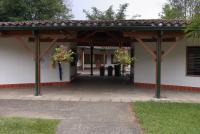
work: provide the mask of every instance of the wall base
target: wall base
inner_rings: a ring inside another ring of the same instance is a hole
[[[172,90],[189,91],[200,92],[200,87],[190,87],[186,86],[170,85],[161,85],[162,90],[163,89]],[[1,83],[0,88],[32,88],[36,85],[33,83],[21,83],[19,84],[2,84]],[[53,82],[41,83],[42,88],[43,87],[48,86],[64,86],[72,82],[70,81],[66,81],[62,82]],[[135,87],[138,88],[150,89],[154,89],[156,88],[156,84],[148,83],[135,83]]]
[[[19,84],[0,84],[0,88],[31,88],[35,86],[35,84],[33,83],[21,83]],[[43,83],[39,84],[43,87],[48,86],[65,86],[67,84],[71,83],[71,81],[67,81],[63,82],[51,82]]]
[[[173,90],[187,91],[191,91],[200,92],[200,87],[192,87],[186,86],[172,85],[161,85],[161,87],[162,89]],[[156,88],[156,84],[148,83],[135,83],[135,87],[140,88],[151,89],[155,89]]]

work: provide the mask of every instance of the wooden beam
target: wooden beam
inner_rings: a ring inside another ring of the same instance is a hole
[[[107,32],[105,33],[113,39],[118,40],[120,38],[114,35],[109,32]]]
[[[82,71],[86,70],[85,69],[85,51],[83,47],[82,50],[82,58],[81,56],[82,60]]]
[[[131,62],[130,71],[130,78],[131,84],[134,84],[134,65],[135,67],[134,62]],[[133,42],[131,45],[130,52],[131,58],[134,58],[135,56],[135,45]]]
[[[135,35],[142,36],[157,37],[157,35],[156,31],[133,31],[129,32],[123,32],[123,36],[126,37],[134,37]],[[169,37],[183,36],[184,34],[184,32],[180,31],[165,31],[163,38],[166,37],[164,38]]]
[[[23,31],[17,30],[19,31],[2,31],[2,33],[1,37],[10,37],[21,36],[28,37],[26,36],[31,37],[29,36],[33,37],[32,32],[33,31]],[[45,31],[40,31],[40,37],[45,36],[63,36],[64,33],[66,35],[71,33],[71,31],[64,31],[56,30],[58,31],[52,30],[43,30]]]
[[[114,38],[110,39],[110,38],[106,40],[95,38],[97,39],[93,39],[93,42],[105,43],[104,42],[116,43],[120,41],[121,42],[139,42],[135,39],[131,38],[126,39],[128,38],[122,38],[112,39]],[[66,38],[60,38],[56,41],[59,42],[69,42],[84,43],[88,43],[90,41],[92,40],[87,39],[83,40],[79,38],[70,38],[72,39]],[[45,38],[40,38],[40,42],[52,42],[54,39],[55,38],[47,37]],[[148,38],[143,38],[145,39],[140,39],[144,42],[156,42],[156,39]],[[174,42],[176,41],[175,38],[165,38],[164,37],[163,42]],[[34,42],[35,40],[34,38],[30,37],[29,40],[30,42]]]
[[[15,38],[19,43],[20,41],[20,45],[26,50],[27,50],[29,55],[34,56],[34,54],[33,50],[29,47],[28,48],[28,44],[22,39],[23,38],[19,36],[15,36]]]
[[[97,33],[97,31],[94,31],[89,34],[81,38],[81,40],[83,40],[87,39]]]
[[[136,35],[145,36],[149,36],[154,37],[152,36],[157,36],[156,32],[154,31],[140,31],[142,32],[138,31],[133,31],[129,32],[123,32],[123,36],[126,37],[134,37]]]
[[[71,32],[67,31],[62,31],[60,32],[66,36],[69,35],[71,37],[73,37],[73,34]]]
[[[153,58],[155,61],[156,57],[156,56],[153,50],[148,47],[142,40],[140,37],[136,36],[134,36],[135,38],[144,49],[148,52],[149,52],[149,53]]]
[[[55,38],[50,44],[49,47],[44,50],[40,56],[40,58],[44,57],[44,55],[48,53],[55,44],[58,39],[59,38]]]
[[[91,58],[90,56],[91,66],[91,77],[93,74],[93,53],[94,47],[95,46],[91,45],[90,50],[90,54]]]
[[[104,68],[106,63],[107,65],[106,60],[107,62],[106,57],[107,57],[106,50],[104,50],[103,57],[104,58],[103,60],[103,64]]]
[[[183,36],[179,37],[177,37],[176,42],[175,42],[166,50],[162,56],[162,60],[176,47],[178,42],[179,41],[183,39]]]
[[[44,34],[40,35],[40,42],[42,38],[43,39],[49,39],[53,40],[49,42],[51,42],[56,38],[60,38],[61,39],[66,38],[66,36],[62,34],[56,35],[42,35]]]

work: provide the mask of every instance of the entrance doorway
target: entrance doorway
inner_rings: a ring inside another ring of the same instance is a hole
[[[93,51],[91,56],[91,48],[88,46],[78,46],[78,50],[79,54],[77,67],[78,69],[78,74],[84,76],[91,76],[91,70],[93,76],[106,77],[126,77],[130,79],[131,77],[131,65],[129,65],[125,66],[124,71],[122,65],[115,63],[114,58],[114,52],[119,48],[117,47],[100,46],[96,46],[92,49]],[[126,47],[126,49],[130,49],[130,47]],[[92,63],[91,61],[92,59]]]

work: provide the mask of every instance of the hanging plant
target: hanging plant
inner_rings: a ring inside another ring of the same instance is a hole
[[[120,49],[115,50],[114,54],[114,58],[115,62],[123,65],[130,65],[134,60],[135,59],[131,57],[127,49],[123,48],[118,48]]]
[[[52,61],[54,66],[56,62],[62,63],[63,62],[71,62],[75,59],[74,58],[72,55],[75,53],[70,49],[67,49],[67,48],[61,45],[62,46],[58,46],[60,47],[55,48],[55,51],[52,57]]]

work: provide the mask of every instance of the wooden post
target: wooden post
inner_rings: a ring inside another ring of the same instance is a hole
[[[134,60],[131,64],[130,73],[130,79],[131,83],[134,83]],[[131,50],[130,48],[131,53],[130,51],[131,57],[132,58],[134,58],[135,54],[135,45],[133,42],[131,45]]]
[[[85,67],[85,59],[84,54],[85,56],[84,52],[84,48],[82,48],[82,71],[84,71]]]
[[[107,63],[105,62],[107,61],[106,58],[106,50],[104,50],[103,59],[104,59],[103,62],[104,62],[103,64],[104,68]]]
[[[161,56],[162,46],[161,48],[162,42],[162,31],[159,31],[158,33],[158,37],[156,47],[156,98],[160,98],[160,94],[161,82]]]
[[[40,94],[40,44],[39,35],[38,31],[34,31],[35,41],[35,96],[39,96]]]
[[[91,60],[91,75],[93,75],[93,51],[94,47],[92,45],[91,48],[91,54],[90,52],[91,58],[90,56]]]

